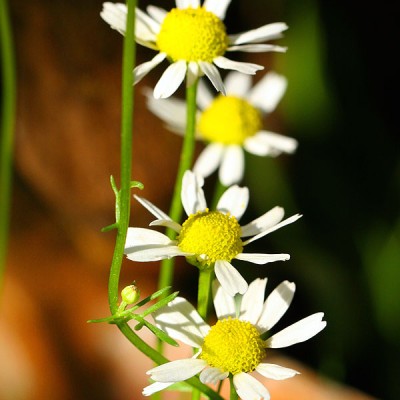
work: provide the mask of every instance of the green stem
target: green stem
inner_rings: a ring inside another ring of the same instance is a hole
[[[186,130],[185,134],[180,158],[180,162],[176,178],[173,196],[169,213],[170,218],[176,222],[180,222],[182,214],[181,192],[182,184],[182,179],[185,171],[191,169],[195,145],[196,104],[196,98],[198,79],[192,85],[186,88],[187,119],[186,124]],[[174,258],[162,260],[158,286],[160,288],[168,286],[172,286],[174,263]],[[175,237],[175,231],[167,228],[166,235],[172,239]]]
[[[209,268],[204,270],[200,270],[199,274],[198,291],[198,300],[197,309],[201,317],[206,321],[207,321],[209,303],[211,290],[211,281],[213,273],[213,268]]]
[[[235,388],[233,382],[233,377],[230,373],[229,379],[230,383],[230,400],[238,400],[238,396]]]
[[[9,229],[12,179],[12,159],[14,139],[15,116],[16,100],[16,87],[15,64],[14,52],[12,34],[7,0],[0,0],[0,38],[2,69],[1,75],[3,95],[2,94],[1,127],[0,160],[0,256],[0,291],[2,287],[6,261]]]
[[[118,311],[119,285],[120,274],[130,214],[131,180],[132,152],[133,103],[134,94],[133,77],[132,73],[135,62],[136,51],[134,34],[135,24],[135,16],[136,0],[127,0],[128,11],[126,31],[123,49],[122,84],[122,105],[121,138],[120,193],[117,199],[119,212],[117,223],[118,229],[112,262],[110,270],[108,293],[110,310],[113,315]]]

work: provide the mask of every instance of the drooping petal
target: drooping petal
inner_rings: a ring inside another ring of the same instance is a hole
[[[210,328],[208,324],[207,325],[194,308],[185,298],[177,297],[166,306],[156,311],[153,315],[155,321],[158,327],[167,333],[171,337],[184,343],[190,346],[200,348],[203,344],[203,340]]]
[[[240,73],[236,71],[233,71],[228,73],[224,81],[225,86],[227,95],[232,95],[236,96],[240,98],[247,98],[250,91],[252,80],[250,76],[246,74]]]
[[[197,8],[201,5],[200,4],[199,0],[176,0],[176,4],[177,8],[182,9],[193,8]]]
[[[141,262],[160,261],[158,260],[168,259],[177,256],[190,256],[194,254],[189,253],[185,253],[180,250],[179,247],[172,245],[163,246],[159,245],[144,245],[140,248],[138,245],[133,252],[128,252],[127,248],[126,251],[127,258],[133,261]]]
[[[253,399],[262,400],[269,400],[270,396],[268,391],[257,379],[250,375],[243,372],[233,376],[233,382],[237,393],[242,400],[255,400]]]
[[[165,71],[156,85],[154,89],[154,98],[159,99],[166,98],[172,95],[178,88],[185,78],[187,68],[186,61],[180,60],[170,65]]]
[[[134,84],[136,84],[153,69],[163,61],[166,57],[166,53],[158,53],[153,59],[147,62],[141,64],[136,67],[133,72],[134,76]]]
[[[197,104],[201,110],[203,110],[209,107],[212,102],[213,102],[214,98],[204,81],[203,79],[200,79],[198,84],[197,95]]]
[[[265,377],[271,379],[278,380],[282,380],[290,378],[298,374],[299,374],[299,372],[295,370],[288,368],[283,367],[279,365],[267,363],[261,363],[256,367],[256,371]]]
[[[150,385],[144,388],[142,392],[143,395],[145,396],[149,396],[164,389],[165,389],[175,383],[176,382],[155,382]]]
[[[241,72],[245,74],[253,75],[258,71],[264,69],[264,67],[260,65],[252,63],[244,62],[234,61],[222,56],[218,56],[220,57],[216,57],[213,61],[217,66],[223,69],[226,69],[233,70]]]
[[[226,94],[222,79],[218,70],[214,65],[208,62],[200,61],[198,63],[201,69],[204,73],[209,79],[216,90],[220,92],[224,95]]]
[[[228,377],[229,376],[229,372],[224,372],[222,371],[218,368],[210,367],[206,367],[200,374],[200,381],[205,384],[216,384],[220,381]]]
[[[171,220],[158,219],[154,221],[153,221],[148,225],[153,226],[161,226],[169,228],[173,230],[178,233],[180,232],[182,228],[181,225],[176,222]]]
[[[283,153],[287,153],[291,154],[297,149],[298,143],[296,139],[268,131],[260,131],[253,136],[245,139],[244,145],[245,149],[249,152],[257,155],[264,156],[268,155],[271,156],[277,156]]]
[[[219,282],[216,279],[213,283],[213,298],[215,311],[218,318],[220,320],[230,317],[235,317],[236,313],[235,303],[234,298],[225,291],[221,286]]]
[[[153,5],[149,5],[146,9],[149,15],[156,21],[161,25],[162,24],[164,19],[168,12],[165,10],[159,7]]]
[[[201,152],[194,165],[193,170],[196,174],[198,174],[203,177],[207,177],[213,173],[217,169],[220,164],[224,151],[224,145],[217,143],[212,143],[207,145],[205,149]]]
[[[229,186],[236,183],[240,182],[242,180],[244,172],[244,153],[242,147],[238,145],[230,145],[225,147],[225,151],[224,154],[219,171],[219,178],[221,182],[224,186]]]
[[[129,227],[127,233],[125,245],[125,253],[132,251],[136,249],[145,247],[146,246],[159,246],[172,245],[175,243],[165,235],[159,232],[152,230],[144,228],[135,228]]]
[[[278,261],[286,261],[290,259],[290,255],[288,254],[275,254],[253,253],[240,253],[234,258],[244,261],[250,262],[256,264],[263,265],[267,263]]]
[[[167,220],[171,220],[171,218],[165,213],[157,207],[152,203],[144,198],[140,197],[141,196],[134,195],[134,198],[144,207],[152,214],[157,218],[160,219]]]
[[[262,313],[258,322],[257,326],[262,333],[273,328],[276,324],[286,312],[290,305],[294,296],[295,290],[295,283],[287,281],[284,281],[276,287],[270,294],[267,298],[264,304]]]
[[[155,381],[168,383],[169,382],[178,382],[183,381],[190,378],[200,372],[207,364],[206,360],[189,358],[190,359],[185,359],[173,361],[163,364],[152,369],[146,372]]]
[[[200,176],[188,170],[184,174],[182,182],[181,199],[183,207],[187,215],[195,214],[198,211],[204,211],[207,207],[207,205],[202,187],[204,184],[204,179]]]
[[[191,61],[188,63],[187,70],[187,74],[186,87],[189,87],[193,85],[198,77],[202,76],[203,74],[197,62]]]
[[[206,10],[212,12],[222,20],[225,18],[227,8],[231,2],[231,0],[205,0],[203,6]]]
[[[281,221],[284,215],[284,210],[282,207],[276,206],[261,216],[247,224],[241,227],[242,235],[240,236],[245,237],[255,235],[266,230],[275,225]]]
[[[217,206],[217,210],[224,213],[229,213],[233,216],[239,221],[247,207],[249,199],[249,191],[247,187],[241,187],[234,185],[229,188],[223,193],[218,202]]]
[[[218,260],[215,264],[215,272],[216,276],[220,283],[223,289],[226,290],[229,295],[233,296],[237,294],[244,294],[248,288],[248,284],[237,270],[228,262],[224,260]]]
[[[230,46],[227,49],[227,51],[234,51],[251,52],[255,53],[264,52],[277,52],[284,53],[287,51],[287,47],[275,45],[267,44],[262,44],[257,43],[253,44],[249,44]]]
[[[101,18],[110,25],[111,28],[116,30],[120,33],[124,35],[126,30],[127,9],[126,5],[121,3],[117,3],[105,2],[103,4],[103,8],[100,14]]]
[[[291,346],[291,345],[305,341],[311,338],[324,329],[326,325],[326,321],[322,321],[324,314],[321,312],[312,315],[301,320],[293,324],[272,336],[266,342],[267,347],[274,348],[279,348]]]
[[[275,39],[282,38],[282,32],[286,30],[289,27],[284,23],[271,23],[252,30],[233,35],[228,36],[230,43],[236,45],[248,43],[258,43]]]
[[[263,309],[265,290],[267,279],[256,279],[252,282],[251,282],[246,292],[243,296],[240,309],[240,320],[251,322],[250,323],[255,326],[259,318]]]
[[[286,90],[287,86],[287,79],[283,76],[271,71],[270,71],[253,87],[249,94],[248,99],[251,104],[257,108],[261,109],[266,113],[271,113],[276,107],[282,98]]]

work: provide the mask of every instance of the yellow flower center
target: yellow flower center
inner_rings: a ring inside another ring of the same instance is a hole
[[[234,375],[243,372],[252,372],[260,363],[266,354],[263,340],[260,338],[260,334],[256,328],[249,322],[228,318],[217,322],[210,330],[205,338],[200,358],[206,361],[210,366],[218,368],[225,372],[229,372]]]
[[[245,100],[234,96],[226,96],[218,95],[208,108],[203,111],[199,120],[198,129],[203,139],[212,142],[217,142],[228,145],[233,144],[242,145],[246,138],[252,136],[260,130],[262,126],[261,112]]]
[[[160,51],[166,53],[174,62],[179,60],[212,62],[215,58],[224,54],[228,46],[228,38],[224,24],[216,15],[202,8],[195,8],[181,9],[173,8],[166,16],[161,26],[156,43]]]
[[[218,260],[224,260],[229,261],[242,251],[243,245],[240,237],[241,229],[237,219],[233,216],[216,211],[209,211],[208,210],[190,215],[188,219],[183,223],[182,228],[177,239],[179,248],[183,251],[195,254],[197,260],[203,267],[210,266]]]

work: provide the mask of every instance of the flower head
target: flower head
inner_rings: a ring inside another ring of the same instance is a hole
[[[266,279],[257,279],[249,285],[247,292],[243,296],[239,309],[235,305],[234,298],[230,296],[216,283],[214,287],[214,304],[218,320],[216,324],[211,326],[204,322],[193,306],[184,299],[178,297],[153,315],[157,326],[175,339],[199,349],[198,353],[192,358],[173,361],[149,370],[148,373],[155,382],[144,389],[143,394],[149,395],[165,388],[176,382],[185,380],[199,373],[201,382],[214,384],[232,374],[234,386],[239,396],[244,400],[270,399],[268,391],[251,373],[255,371],[267,378],[281,380],[296,376],[297,371],[275,364],[267,363],[268,349],[287,347],[307,340],[319,333],[326,325],[322,313],[313,314],[295,323],[272,336],[268,333],[286,312],[294,296],[295,284],[285,281],[276,287],[264,301]]]
[[[274,45],[259,43],[266,41],[280,38],[287,25],[283,23],[276,23],[265,25],[257,29],[233,35],[228,35],[223,20],[231,0],[204,0],[202,7],[199,0],[176,0],[176,7],[169,11],[153,6],[147,7],[148,15],[139,9],[136,10],[136,41],[140,44],[159,52],[152,60],[137,66],[134,71],[135,83],[139,82],[145,75],[167,58],[171,63],[164,73],[154,89],[154,98],[165,98],[174,93],[187,75],[187,84],[191,85],[196,78],[205,74],[217,90],[225,93],[224,86],[217,67],[224,69],[236,70],[246,74],[254,74],[263,67],[256,64],[233,61],[224,56],[227,51],[263,52],[270,51],[285,52],[286,48]],[[106,3],[103,6],[101,17],[113,28],[124,34],[126,30],[126,23],[127,9],[124,3]]]
[[[284,210],[280,207],[276,207],[253,221],[243,226],[239,226],[239,221],[247,207],[249,196],[248,189],[235,186],[230,187],[221,197],[217,205],[217,210],[210,211],[207,206],[202,188],[204,179],[187,170],[183,177],[181,198],[183,206],[188,217],[182,225],[176,222],[150,202],[136,195],[136,199],[157,218],[150,226],[165,226],[174,230],[177,234],[176,240],[172,240],[160,232],[141,228],[129,228],[125,248],[125,253],[130,260],[137,261],[155,261],[176,256],[184,256],[190,261],[202,269],[213,268],[217,278],[226,291],[232,295],[238,293],[242,294],[246,291],[248,286],[245,280],[231,264],[232,259],[248,261],[257,264],[264,264],[275,261],[284,261],[291,257],[287,254],[264,254],[244,253],[243,248],[248,244],[280,228],[297,220],[301,216],[297,214],[283,221]]]
[[[219,166],[219,179],[226,187],[236,183],[242,179],[244,172],[244,154],[243,149],[253,154],[261,156],[276,156],[282,153],[293,153],[297,147],[297,143],[295,139],[262,129],[262,119],[264,115],[273,112],[286,90],[287,82],[284,77],[273,72],[267,73],[255,86],[251,88],[251,77],[237,72],[232,72],[225,78],[226,96],[219,95],[214,98],[204,83],[200,81],[197,100],[199,109],[197,113],[197,137],[209,143],[194,164],[194,171],[204,177],[210,176]],[[165,121],[170,129],[181,134],[185,133],[186,119],[186,105],[184,101],[172,98],[161,100],[155,100],[152,96],[148,96],[148,106],[152,112]]]

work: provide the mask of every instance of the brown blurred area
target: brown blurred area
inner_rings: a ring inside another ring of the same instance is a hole
[[[152,365],[132,347],[113,325],[87,325],[87,319],[108,316],[107,295],[108,270],[112,254],[114,233],[100,234],[100,228],[113,222],[113,194],[109,184],[111,173],[118,179],[119,155],[121,37],[99,18],[102,1],[10,0],[15,35],[18,72],[18,108],[16,137],[14,193],[9,254],[0,317],[0,400],[133,399],[142,398],[141,391],[146,382],[145,370]],[[145,184],[143,195],[167,211],[182,139],[162,129],[160,122],[151,117],[145,106],[139,90],[136,96],[133,178]],[[343,399],[359,400],[369,398],[358,392],[330,382],[296,362],[276,355],[276,362],[299,369],[304,374],[285,382],[269,381],[267,385],[274,399]],[[157,265],[124,263],[122,281],[127,284],[135,279],[145,295],[155,290]],[[148,214],[133,203],[132,216],[136,226],[144,226],[151,220]],[[161,71],[157,69],[141,86],[153,86]],[[137,61],[144,61],[151,53],[140,48]]]

